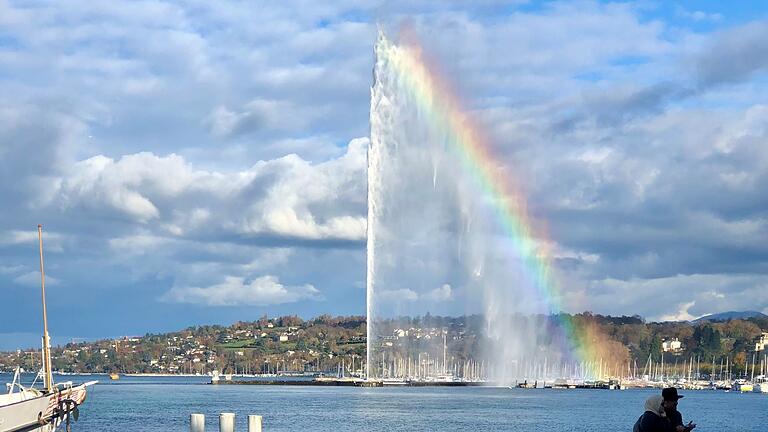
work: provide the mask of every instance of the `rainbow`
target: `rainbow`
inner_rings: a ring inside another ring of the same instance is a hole
[[[544,229],[532,220],[528,211],[525,195],[516,185],[520,184],[500,168],[490,142],[470,116],[463,109],[458,97],[422,56],[422,50],[412,34],[406,34],[407,43],[403,45],[392,45],[381,32],[376,47],[377,57],[388,62],[396,73],[400,84],[406,89],[430,126],[445,133],[449,146],[458,154],[462,165],[488,197],[492,199],[498,222],[512,245],[512,249],[523,263],[530,287],[546,306],[550,315],[558,317],[560,323],[554,327],[563,333],[557,337],[565,343],[564,353],[575,360],[594,361],[600,357],[595,328],[578,325],[574,317],[562,313],[561,295],[553,275],[549,246],[552,242],[547,239]]]

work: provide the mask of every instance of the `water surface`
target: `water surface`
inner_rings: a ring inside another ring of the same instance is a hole
[[[516,389],[465,387],[377,388],[207,385],[207,377],[123,377],[118,381],[109,381],[106,376],[73,378],[80,382],[97,378],[101,380],[92,390],[73,432],[141,431],[188,431],[190,413],[206,414],[206,431],[218,431],[218,413],[235,412],[237,430],[247,431],[247,414],[258,414],[264,416],[264,431],[501,431],[524,430],[551,431],[631,431],[633,423],[642,412],[643,401],[655,390],[594,390]],[[768,431],[768,394],[743,394],[708,391],[687,391],[679,406],[687,423],[690,418],[699,424],[697,431]]]

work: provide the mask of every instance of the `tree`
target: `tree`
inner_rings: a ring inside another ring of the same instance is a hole
[[[746,353],[742,351],[737,353],[736,354],[733,359],[732,368],[735,374],[739,375],[747,373],[745,367],[747,358]]]
[[[719,355],[722,349],[721,333],[710,324],[708,322],[707,324],[695,327],[692,337],[693,353],[708,357],[714,355]]]
[[[636,351],[638,359],[645,361],[650,356],[653,361],[659,361],[661,358],[662,350],[661,337],[655,333],[651,332],[649,336],[641,340]]]

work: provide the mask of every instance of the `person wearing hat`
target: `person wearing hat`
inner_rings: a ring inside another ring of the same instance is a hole
[[[681,413],[677,410],[678,400],[684,397],[683,395],[679,395],[675,387],[671,387],[662,389],[663,404],[662,405],[665,411],[666,417],[676,432],[688,432],[694,429],[697,425],[690,421],[687,425],[684,426]]]

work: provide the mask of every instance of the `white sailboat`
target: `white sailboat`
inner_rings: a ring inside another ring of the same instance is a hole
[[[14,431],[23,430],[31,425],[41,426],[38,419],[42,420],[43,413],[47,411],[49,404],[49,397],[43,392],[36,389],[23,387],[19,381],[20,378],[19,369],[17,368],[12,384],[8,384],[8,393],[0,395],[0,430],[5,431]]]
[[[88,386],[95,384],[97,380],[74,386],[71,382],[53,384],[50,350],[50,342],[47,326],[47,313],[45,299],[45,283],[42,242],[42,226],[38,224],[43,315],[43,345],[42,349],[43,363],[43,368],[41,372],[45,386],[41,389],[21,386],[18,368],[12,383],[8,384],[8,393],[0,395],[0,432],[25,432],[29,431],[46,432],[51,432],[64,422],[69,432],[70,418],[77,420],[79,413],[78,407],[85,401]]]

